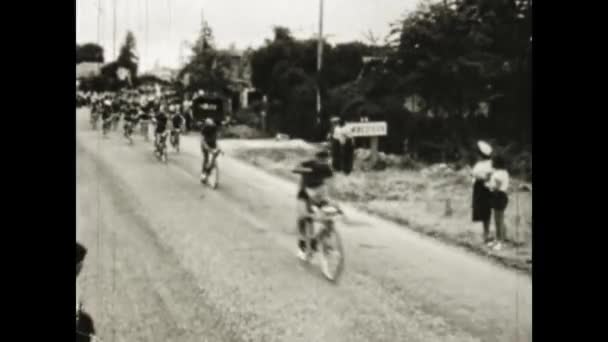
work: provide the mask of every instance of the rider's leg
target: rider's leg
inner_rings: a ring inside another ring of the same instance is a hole
[[[298,245],[301,250],[305,250],[306,247],[307,235],[314,233],[308,230],[312,229],[313,218],[313,214],[310,201],[300,196],[299,195],[297,205],[297,217],[298,239]],[[316,240],[312,239],[310,242],[310,246],[312,250],[316,250]]]
[[[307,246],[307,237],[310,232],[306,230],[313,228],[312,227],[312,219],[310,215],[308,202],[304,199],[298,198],[297,205],[297,227],[298,243],[298,258],[305,260],[306,258],[306,251],[308,250],[308,246],[312,250],[316,250],[316,244],[314,240],[309,241],[311,245]]]
[[[208,171],[209,163],[209,152],[207,149],[203,149],[203,155],[202,172],[203,174],[207,174],[209,170]]]

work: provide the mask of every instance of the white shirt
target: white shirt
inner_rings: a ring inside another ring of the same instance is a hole
[[[342,144],[346,143],[346,139],[350,136],[350,131],[348,128],[344,127],[336,126],[333,131],[333,138],[337,140]]]
[[[492,174],[490,179],[486,185],[490,190],[494,191],[498,190],[506,193],[509,187],[509,173],[505,170],[495,170]]]
[[[492,162],[491,160],[484,160],[476,163],[472,171],[472,175],[474,178],[474,180],[487,180],[490,175],[493,171]]]

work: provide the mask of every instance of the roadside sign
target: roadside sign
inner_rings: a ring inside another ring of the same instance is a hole
[[[352,137],[368,137],[387,136],[387,122],[358,122],[356,123],[348,123],[345,125],[347,129],[350,133]]]

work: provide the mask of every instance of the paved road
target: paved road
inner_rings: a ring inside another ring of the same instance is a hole
[[[77,238],[90,249],[79,285],[85,308],[93,315],[102,341],[413,341],[531,341],[531,280],[529,276],[506,269],[462,250],[444,245],[386,221],[347,209],[348,222],[338,222],[347,252],[346,269],[339,285],[331,285],[323,279],[317,268],[301,265],[295,257],[294,213],[295,186],[227,156],[220,157],[222,187],[215,192],[201,187],[197,177],[200,160],[196,136],[184,136],[181,155],[170,153],[169,165],[161,165],[153,156],[151,144],[137,137],[131,147],[116,132],[106,140],[87,126],[88,112],[77,110]]]

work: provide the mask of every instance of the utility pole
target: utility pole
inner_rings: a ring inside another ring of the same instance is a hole
[[[117,22],[116,17],[116,0],[114,0],[113,3],[113,60],[116,60],[116,26]]]
[[[97,3],[98,3],[97,14],[97,42],[100,47],[101,45],[101,4],[101,0],[98,0]]]
[[[320,123],[321,109],[320,83],[322,64],[323,42],[323,0],[320,0],[319,5],[319,31],[318,40],[317,63],[317,109],[316,107],[317,113],[317,123]]]
[[[149,4],[148,0],[145,0],[145,42],[146,46],[145,50],[146,58],[149,58],[149,34],[148,36],[149,30]]]

